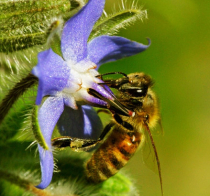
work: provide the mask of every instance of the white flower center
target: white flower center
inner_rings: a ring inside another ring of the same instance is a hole
[[[71,61],[67,61],[67,63],[70,68],[70,75],[68,83],[68,87],[63,89],[61,93],[63,97],[67,100],[68,103],[65,103],[74,109],[77,109],[76,101],[86,101],[88,96],[91,96],[87,93],[87,89],[92,87],[94,83],[97,83],[101,81],[98,78],[94,77],[100,74],[95,70],[96,66],[94,63],[86,59],[85,60],[75,63]]]

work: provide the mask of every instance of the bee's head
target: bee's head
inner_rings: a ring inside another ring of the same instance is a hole
[[[126,83],[122,85],[121,86],[119,89],[121,92],[129,94],[130,97],[140,98],[144,98],[147,94],[148,88],[152,86],[153,83],[151,77],[142,73],[133,73],[128,75],[129,81],[129,83]]]

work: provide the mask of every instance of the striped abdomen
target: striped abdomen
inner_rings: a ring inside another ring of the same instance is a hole
[[[104,142],[94,153],[90,159],[86,164],[86,173],[88,180],[97,183],[105,180],[117,173],[128,161],[136,151],[141,141],[141,133],[135,132],[125,132],[118,127],[119,129],[115,127],[111,134],[109,136]]]

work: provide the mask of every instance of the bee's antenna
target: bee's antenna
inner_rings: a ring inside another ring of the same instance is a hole
[[[164,195],[163,192],[162,178],[161,171],[160,161],[159,160],[156,147],[152,136],[151,132],[147,123],[145,121],[145,126],[150,138],[152,146],[154,151],[157,164],[159,176],[161,189],[161,194],[162,196]]]

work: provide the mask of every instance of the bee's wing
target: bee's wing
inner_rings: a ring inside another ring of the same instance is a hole
[[[145,164],[150,169],[159,175],[159,177],[161,188],[162,194],[163,192],[162,183],[162,179],[160,163],[156,147],[150,130],[147,124],[145,124],[144,127],[144,134],[145,138],[144,143],[141,149],[142,150],[143,160]]]

